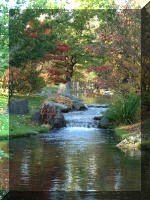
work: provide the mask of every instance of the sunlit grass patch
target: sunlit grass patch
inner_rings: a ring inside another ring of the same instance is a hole
[[[9,135],[9,115],[7,114],[0,114],[0,137],[3,136],[1,137],[6,136],[8,137]]]
[[[115,134],[122,139],[127,138],[131,136],[135,136],[136,134],[140,134],[141,130],[141,124],[139,123],[134,123],[136,124],[128,125],[120,126],[116,128],[115,129]]]
[[[8,96],[4,95],[0,95],[0,113],[5,109],[8,103]]]
[[[47,127],[43,127],[36,124],[32,124],[31,122],[31,118],[32,114],[38,110],[46,97],[38,96],[30,95],[32,96],[18,95],[13,97],[12,96],[11,100],[20,99],[24,98],[28,100],[29,104],[29,114],[27,115],[17,115],[2,113],[0,113],[0,138],[3,139],[8,139],[8,137],[28,135],[36,134],[40,132],[46,132],[50,129]],[[0,96],[1,104],[0,102],[1,109],[2,107],[5,111],[8,103],[8,98],[5,96]]]
[[[31,116],[29,115],[10,115],[10,124],[9,128],[10,132],[10,136],[23,135],[30,134],[28,135],[40,132],[47,132],[49,129],[46,127],[42,127],[37,125],[31,124],[31,119],[30,121]]]

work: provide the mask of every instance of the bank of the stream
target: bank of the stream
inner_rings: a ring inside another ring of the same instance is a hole
[[[0,105],[1,109],[0,118],[0,123],[1,127],[0,134],[0,139],[7,139],[10,137],[18,137],[27,136],[40,133],[42,132],[46,132],[50,129],[49,128],[36,125],[31,123],[31,117],[34,112],[38,109],[39,109],[42,103],[46,97],[40,96],[33,96],[35,95],[25,96],[21,95],[19,96],[15,96],[11,99],[13,100],[16,99],[20,99],[24,98],[28,100],[29,104],[29,114],[25,115],[18,115],[8,114],[6,113],[6,109],[8,102],[8,97],[3,95],[3,97],[1,94],[0,99]]]
[[[138,122],[130,125],[126,125],[117,127],[113,130],[115,130],[115,134],[119,140],[119,142],[120,142],[125,139],[129,139],[127,138],[134,136],[132,137],[136,137],[140,135],[141,139],[141,141],[137,146],[137,148],[142,150],[149,151],[150,151],[150,120],[149,118],[145,118],[145,119],[141,121],[143,122]]]

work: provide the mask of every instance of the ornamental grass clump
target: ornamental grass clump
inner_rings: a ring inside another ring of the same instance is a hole
[[[115,125],[126,124],[131,124],[138,120],[139,114],[140,114],[140,110],[141,100],[139,95],[132,93],[128,93],[130,94],[124,95],[125,96],[120,95],[116,98],[111,107],[111,108],[106,111],[105,116],[112,120],[113,121]]]
[[[49,101],[47,100],[53,101],[57,103],[63,104],[71,109],[72,109],[73,105],[73,104],[72,100],[67,97],[63,96],[60,96],[54,95],[49,97],[44,101]]]

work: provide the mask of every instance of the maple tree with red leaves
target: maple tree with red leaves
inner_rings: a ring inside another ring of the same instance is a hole
[[[11,67],[25,69],[28,64],[36,68],[40,65],[42,66],[40,76],[44,79],[46,84],[50,83],[57,84],[61,82],[67,82],[73,80],[83,80],[86,75],[90,78],[90,72],[95,72],[95,82],[99,83],[99,88],[110,87],[118,90],[121,86],[123,91],[125,89],[120,85],[124,82],[130,83],[130,88],[139,89],[140,85],[140,57],[139,48],[140,50],[139,12],[134,10],[118,12],[115,9],[108,12],[104,10],[100,12],[96,11],[73,11],[72,13],[69,11],[42,11],[50,17],[52,15],[54,19],[52,21],[48,18],[41,22],[37,19],[41,14],[40,10],[34,10],[32,14],[27,10],[21,14],[18,10],[11,12],[10,21],[12,20],[10,27],[10,63]],[[96,16],[99,23],[96,28],[91,31],[91,26],[89,22]],[[24,20],[23,26],[20,26],[22,20]],[[19,31],[14,34],[15,29]],[[58,23],[61,21],[66,23]]]

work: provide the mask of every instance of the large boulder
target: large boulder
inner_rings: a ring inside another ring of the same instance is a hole
[[[73,104],[73,109],[76,110],[86,110],[88,108],[80,101],[72,100]]]
[[[112,129],[113,128],[113,124],[111,120],[108,118],[104,116],[99,122],[98,127],[99,128],[108,129]]]
[[[58,95],[66,96],[64,95],[70,95],[70,85],[68,83],[64,84],[65,83],[60,83],[58,89]]]
[[[51,126],[49,127],[56,128],[64,127],[66,126],[66,122],[64,117],[60,109],[53,104],[53,101],[52,103],[48,102],[50,103],[47,102],[46,104],[43,104],[40,110],[33,114],[31,118],[31,121],[35,123],[37,123],[41,125],[43,124],[47,124]],[[41,113],[41,109],[42,109],[43,109],[45,105],[49,107],[48,108],[53,112],[50,112],[46,114],[46,113],[42,115]]]
[[[42,120],[42,116],[41,115],[40,110],[36,111],[31,117],[31,121],[33,121],[35,123],[41,124]]]
[[[87,108],[87,106],[83,104],[79,98],[74,95],[64,95],[67,97],[72,100],[73,106],[73,110],[86,110]]]
[[[17,100],[10,100],[7,107],[9,113],[11,114],[15,114],[24,115],[29,113],[28,104],[28,103],[27,99],[19,99]]]
[[[46,103],[45,101],[43,105],[49,105],[51,107],[56,108],[56,109],[61,111],[62,112],[68,112],[70,108],[63,104],[57,103],[53,101],[46,101]]]
[[[58,128],[65,127],[66,126],[66,122],[64,117],[62,113],[60,113],[62,112],[58,110],[54,118],[53,125],[54,128]],[[50,121],[49,123],[51,123]]]

